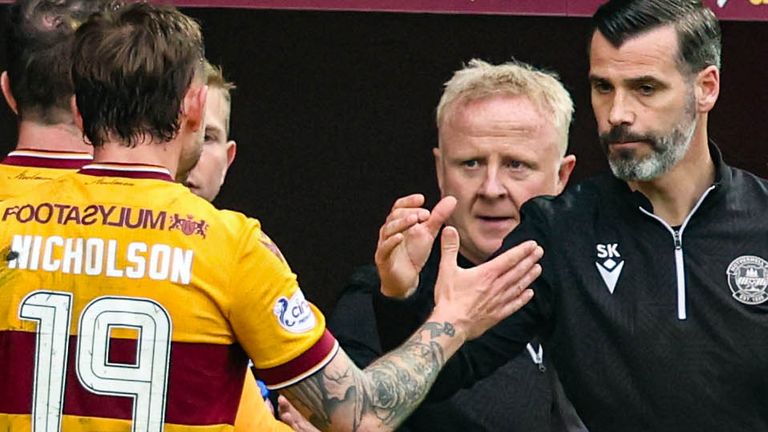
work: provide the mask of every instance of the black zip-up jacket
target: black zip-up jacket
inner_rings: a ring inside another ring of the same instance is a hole
[[[416,409],[398,431],[459,432],[477,431],[500,432],[566,432],[559,411],[559,405],[555,404],[552,380],[556,380],[552,368],[545,368],[543,364],[535,364],[530,354],[517,357],[477,383],[471,389],[463,389],[445,401],[424,404]],[[373,294],[379,291],[380,282],[375,265],[357,268],[328,320],[328,327],[352,360],[360,367],[365,367],[383,354],[380,346],[372,304]],[[420,275],[426,289],[431,293],[437,271],[440,252],[438,248],[432,252]],[[420,323],[402,323],[396,317],[387,324],[409,328]],[[470,267],[474,265],[459,255],[459,266]],[[422,312],[430,314],[433,304],[429,303]],[[424,322],[425,316],[419,316],[419,322]],[[535,343],[531,349],[539,348]]]
[[[523,350],[526,341],[539,334],[559,375],[566,393],[590,432],[671,431],[723,432],[732,431],[768,431],[768,181],[724,164],[716,147],[709,146],[716,169],[716,182],[705,192],[681,226],[671,227],[653,215],[650,202],[639,192],[631,192],[626,183],[610,175],[597,176],[568,189],[558,197],[537,198],[523,205],[521,225],[505,239],[500,252],[531,238],[545,249],[542,275],[534,284],[535,297],[527,306],[460,350],[448,363],[429,397],[440,398],[487,374]]]

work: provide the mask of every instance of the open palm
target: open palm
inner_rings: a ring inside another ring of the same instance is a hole
[[[456,200],[452,197],[445,197],[435,206],[431,212],[421,207],[424,202],[424,196],[419,194],[398,198],[380,231],[375,260],[381,281],[381,292],[389,297],[404,298],[412,294],[418,284],[419,275],[429,256],[435,239],[441,228],[456,206]]]

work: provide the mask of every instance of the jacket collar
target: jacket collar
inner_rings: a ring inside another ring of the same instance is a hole
[[[708,144],[709,150],[715,169],[715,178],[713,184],[715,188],[708,197],[719,197],[730,188],[733,180],[733,169],[723,161],[722,154],[718,147],[711,139]],[[627,199],[627,194],[633,208],[640,207],[652,213],[653,209],[651,203],[644,194],[638,191],[632,191],[626,181],[619,179],[612,175],[614,187],[621,191],[621,199]],[[703,205],[708,201],[713,201],[708,198]]]

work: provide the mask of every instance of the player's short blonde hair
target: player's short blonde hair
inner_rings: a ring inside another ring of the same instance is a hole
[[[573,101],[556,74],[537,69],[526,63],[515,61],[494,65],[478,59],[472,59],[466,66],[455,72],[451,79],[445,83],[445,88],[437,109],[436,119],[438,130],[459,104],[496,94],[508,94],[518,96],[526,96],[542,113],[551,115],[551,121],[560,134],[560,143],[561,154],[565,154],[568,141],[568,133],[574,110]]]
[[[231,91],[236,89],[236,85],[232,82],[226,80],[223,73],[223,69],[219,66],[214,65],[207,60],[204,60],[204,68],[206,84],[211,88],[221,90],[222,94],[227,105],[227,114],[225,120],[225,125],[226,129],[224,132],[228,137],[230,129],[231,105]]]
[[[204,63],[204,68],[206,83],[209,87],[217,88],[222,90],[228,103],[231,101],[231,97],[230,92],[236,88],[235,84],[226,80],[223,73],[223,69],[219,66],[214,65],[207,60]]]

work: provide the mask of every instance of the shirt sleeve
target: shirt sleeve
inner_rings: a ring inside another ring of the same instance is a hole
[[[279,389],[293,384],[309,376],[327,364],[338,350],[338,343],[326,329],[324,316],[316,307],[307,301],[298,285],[296,277],[273,242],[260,230],[258,223],[254,223],[244,232],[241,250],[236,257],[230,289],[234,296],[230,306],[230,321],[237,339],[253,362],[258,375],[270,389]]]

